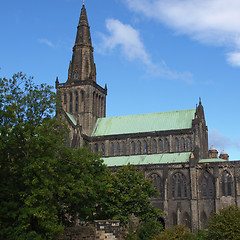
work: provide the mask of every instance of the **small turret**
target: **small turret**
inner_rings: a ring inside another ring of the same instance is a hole
[[[227,151],[222,150],[220,154],[219,158],[226,160],[229,160],[229,155],[225,152]]]
[[[218,158],[218,152],[216,148],[212,145],[209,150],[209,158]]]

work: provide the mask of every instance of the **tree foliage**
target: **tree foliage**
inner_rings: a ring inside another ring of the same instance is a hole
[[[161,234],[154,238],[152,239],[155,240],[166,240],[175,239],[188,240],[192,240],[197,239],[197,237],[193,232],[192,234],[191,230],[184,225],[177,225],[171,228],[165,229]]]
[[[122,224],[127,224],[129,220],[132,215],[139,218],[140,221],[146,221],[146,220],[161,216],[162,212],[151,205],[150,204],[150,197],[158,196],[157,195],[156,189],[152,187],[150,179],[145,179],[142,172],[137,171],[136,167],[129,165],[121,167],[116,173],[109,175],[109,179],[107,181],[107,194],[103,196],[102,201],[99,207],[102,209],[100,217],[104,219],[116,219],[120,220]]]
[[[151,185],[150,181],[143,178],[143,174],[136,171],[134,167],[130,166],[122,167],[116,174],[109,172],[98,154],[94,154],[88,149],[71,149],[66,145],[67,133],[66,125],[58,118],[54,117],[56,105],[56,95],[52,92],[52,88],[44,84],[35,85],[32,78],[28,78],[20,72],[10,79],[0,78],[0,207],[0,239],[12,240],[55,239],[66,226],[74,225],[77,220],[92,221],[97,218],[106,219],[120,219],[122,223],[128,223],[129,217],[133,214],[142,220],[161,215],[160,211],[150,205],[149,198],[156,195],[156,191]]]
[[[65,225],[73,224],[77,218],[84,220],[93,220],[93,214],[96,210],[96,203],[104,190],[105,186],[103,180],[106,174],[106,168],[102,163],[98,156],[93,154],[87,149],[70,149],[64,144],[66,137],[66,126],[54,116],[56,97],[51,87],[43,84],[39,86],[34,84],[32,78],[28,78],[24,75],[20,73],[15,75],[10,79],[4,78],[0,79],[0,175],[1,179],[0,188],[0,239],[52,239],[62,231]]]
[[[213,213],[212,216],[210,220],[207,224],[207,239],[217,240],[229,239],[233,239],[235,240],[240,239],[240,210],[238,207],[234,206],[231,206],[221,209],[219,213]]]

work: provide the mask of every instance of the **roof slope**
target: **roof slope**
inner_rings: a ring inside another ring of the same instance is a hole
[[[109,167],[117,166],[121,166],[129,164],[134,165],[140,165],[155,164],[159,164],[180,163],[184,163],[189,162],[189,159],[191,152],[184,152],[182,153],[165,153],[161,154],[141,155],[120,156],[118,156],[105,158],[101,158],[104,160],[104,164],[105,164]]]
[[[147,132],[159,131],[174,130],[187,129],[192,127],[192,121],[195,115],[195,109],[190,109],[188,110],[174,111],[154,113],[146,114],[132,115],[115,117],[105,118],[100,118],[98,119],[92,134],[92,136],[98,136],[113,135],[134,133]]]

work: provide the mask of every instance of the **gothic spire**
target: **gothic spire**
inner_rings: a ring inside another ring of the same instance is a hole
[[[73,51],[72,60],[69,65],[68,82],[91,80],[96,82],[96,70],[93,55],[93,49],[91,40],[90,29],[87,16],[85,5],[83,4],[81,11],[79,22],[77,29],[77,33],[74,48],[73,46]]]

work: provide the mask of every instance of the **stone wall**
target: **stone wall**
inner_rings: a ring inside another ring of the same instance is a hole
[[[126,232],[122,231],[122,229],[120,226],[120,222],[117,220],[110,220],[108,221],[95,221],[94,224],[86,226],[80,226],[69,228],[68,228],[64,231],[63,235],[58,238],[58,240],[83,240],[81,239],[90,240],[96,240],[94,239],[101,240],[123,240],[126,235]]]

